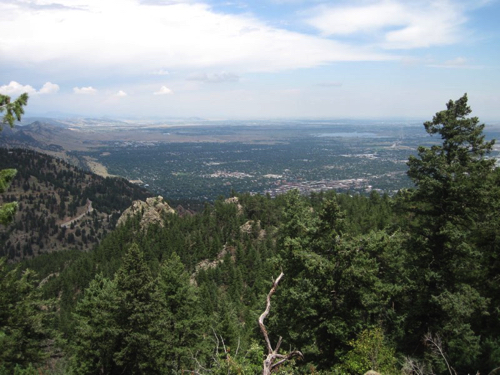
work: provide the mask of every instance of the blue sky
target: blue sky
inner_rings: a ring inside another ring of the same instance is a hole
[[[27,115],[51,112],[73,113],[87,116],[140,117],[269,118],[319,117],[326,118],[429,118],[450,99],[456,99],[467,91],[474,114],[485,120],[500,120],[500,3],[494,0],[352,0],[348,1],[292,0],[218,1],[172,0],[0,0],[0,92],[14,97],[25,91],[31,95]]]

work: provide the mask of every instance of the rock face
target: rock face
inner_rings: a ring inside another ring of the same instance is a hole
[[[142,215],[140,225],[142,230],[152,224],[156,223],[163,227],[163,221],[162,216],[165,214],[175,214],[175,210],[173,210],[163,198],[161,195],[157,197],[147,198],[146,202],[138,200],[133,202],[131,207],[125,210],[118,220],[117,225],[120,225],[126,221],[128,217],[131,217],[139,213]]]
[[[251,234],[254,229],[254,225],[256,225],[256,229],[258,234],[258,239],[261,240],[265,238],[266,232],[264,229],[261,229],[261,223],[259,219],[256,223],[252,220],[248,220],[247,222],[240,226],[240,229],[241,233]]]
[[[185,209],[182,205],[178,205],[175,209],[176,213],[181,217],[188,216],[192,216],[196,213],[195,212],[189,209]]]
[[[241,215],[243,212],[243,207],[239,202],[239,201],[238,197],[231,197],[226,199],[225,199],[224,203],[229,204],[235,204],[237,208],[238,215]]]
[[[224,259],[228,252],[231,254],[231,258],[232,262],[236,261],[235,251],[236,252],[235,247],[225,244],[221,252],[217,255],[217,259],[210,261],[206,259],[198,263],[195,268],[195,272],[191,275],[190,280],[191,284],[196,285],[196,277],[201,270],[204,270],[216,268],[220,264],[224,263]]]

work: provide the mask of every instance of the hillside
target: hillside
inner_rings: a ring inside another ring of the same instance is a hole
[[[275,361],[274,374],[377,374],[394,375],[494,374],[500,366],[500,275],[499,240],[500,170],[489,156],[495,141],[485,141],[478,118],[466,118],[470,112],[465,95],[424,125],[428,133],[441,135],[443,144],[420,148],[408,161],[408,174],[416,188],[401,190],[393,197],[373,191],[367,196],[330,191],[303,195],[296,189],[276,196],[245,193],[222,197],[193,215],[177,215],[161,197],[133,202],[133,208],[123,211],[121,222],[91,251],[58,251],[27,259],[12,268],[0,259],[0,342],[9,350],[0,351],[0,373],[36,374],[271,374],[262,370],[270,356],[284,361]],[[35,198],[56,190],[60,201],[64,202],[69,189],[75,198],[66,202],[60,220],[67,220],[86,211],[98,210],[119,194],[85,194],[95,177],[70,167],[51,167],[53,160],[20,150],[21,164],[32,167],[13,187],[26,202],[20,211],[26,217],[15,225],[32,225],[40,216],[55,215],[57,198],[51,203],[35,203]],[[15,151],[5,151],[4,159],[14,159]],[[66,190],[56,189],[64,182]],[[265,327],[262,319],[269,314]]]
[[[14,222],[7,227],[0,227],[0,256],[6,256],[11,260],[18,260],[35,256],[43,253],[63,250],[71,248],[82,250],[88,250],[101,240],[106,233],[113,229],[121,212],[130,206],[133,200],[146,198],[149,193],[123,179],[115,178],[104,178],[95,174],[81,170],[59,159],[33,151],[18,149],[2,149],[0,151],[0,169],[9,168],[17,168],[17,175],[8,191],[0,197],[0,202],[19,201],[19,208]]]

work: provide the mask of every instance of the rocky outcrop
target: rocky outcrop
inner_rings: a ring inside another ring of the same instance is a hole
[[[235,204],[237,208],[238,215],[241,215],[243,212],[243,207],[239,202],[239,201],[238,197],[230,197],[225,200],[224,203],[229,204]]]
[[[143,229],[154,223],[158,224],[162,227],[164,226],[162,217],[166,214],[175,214],[175,210],[173,210],[163,198],[161,195],[157,197],[147,198],[145,202],[138,200],[133,202],[131,207],[125,210],[118,220],[117,226],[125,222],[128,218],[141,213],[141,220],[140,225],[142,230]]]
[[[195,268],[195,272],[191,275],[190,280],[191,284],[196,285],[196,277],[201,270],[206,270],[216,268],[220,264],[224,262],[224,259],[228,252],[231,254],[231,261],[234,262],[236,261],[236,257],[235,253],[236,251],[235,247],[224,244],[222,251],[218,254],[216,259],[212,261],[205,259],[198,263]]]
[[[265,239],[266,232],[265,230],[261,228],[261,224],[260,219],[256,222],[252,220],[249,220],[240,226],[240,231],[241,233],[245,233],[251,235],[254,230],[254,225],[256,230],[257,238],[261,241],[264,237]]]
[[[193,216],[195,213],[195,212],[189,209],[185,209],[182,205],[178,205],[175,209],[176,213],[181,217],[189,216]]]

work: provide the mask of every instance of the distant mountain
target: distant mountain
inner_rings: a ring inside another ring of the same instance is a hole
[[[63,151],[63,147],[54,143],[55,139],[63,135],[66,130],[64,128],[47,123],[36,121],[28,125],[13,128],[5,127],[0,134],[0,147],[16,147],[36,149],[43,151],[54,151],[59,152]]]
[[[55,126],[62,127],[67,127],[67,125],[63,122],[62,122],[58,119],[47,117],[31,116],[33,117],[23,117],[23,119],[15,126],[25,126],[30,124],[34,122],[38,122],[45,123]]]
[[[42,253],[71,249],[88,250],[101,240],[106,233],[113,229],[120,214],[136,200],[143,200],[150,196],[147,191],[121,178],[105,178],[77,168],[59,159],[30,150],[0,148],[0,169],[9,168],[16,168],[18,173],[9,190],[0,196],[0,203],[14,201],[19,202],[19,208],[14,222],[7,227],[0,227],[0,256],[6,256],[11,260],[18,260],[33,257]],[[20,140],[37,145],[37,141],[21,130],[10,133],[10,140]],[[52,129],[40,123],[30,124],[32,130],[39,131],[45,136],[49,136]]]
[[[0,147],[9,148],[22,148],[29,149],[47,154],[64,160],[74,165],[88,169],[84,162],[70,153],[72,151],[86,150],[90,146],[100,141],[88,137],[88,133],[81,132],[77,129],[72,129],[67,124],[42,121],[35,121],[27,125],[12,128],[6,127],[0,133]]]

